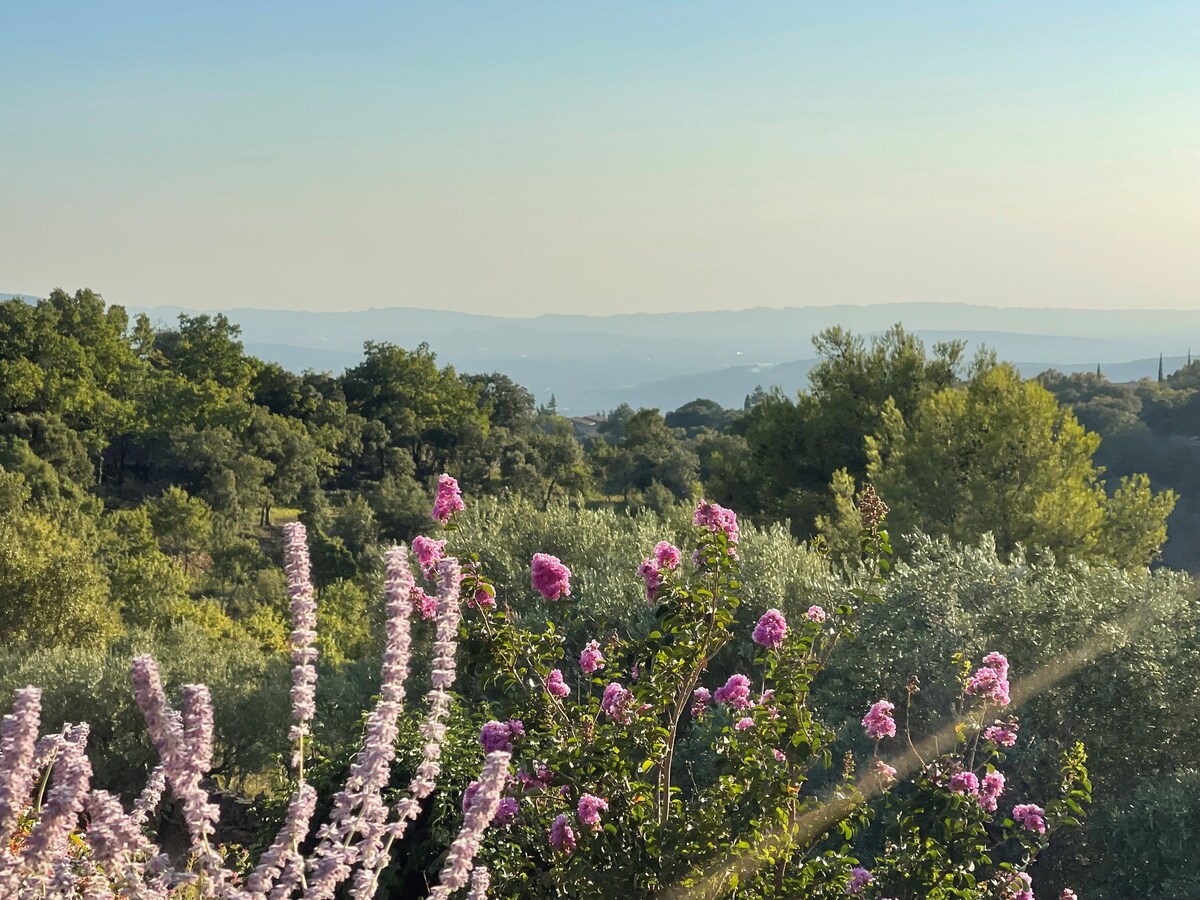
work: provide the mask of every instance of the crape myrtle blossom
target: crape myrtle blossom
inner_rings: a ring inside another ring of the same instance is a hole
[[[978,777],[972,772],[967,771],[957,773],[950,778],[949,787],[952,792],[967,796],[975,797],[979,794],[980,784]]]
[[[893,767],[880,759],[876,758],[871,762],[871,773],[878,778],[882,786],[886,787],[895,781],[897,770]]]
[[[824,622],[828,616],[825,611],[820,605],[811,605],[806,613],[806,618],[813,622],[818,623]]]
[[[694,513],[693,522],[696,526],[704,527],[713,533],[724,532],[730,544],[736,544],[739,538],[739,532],[736,514],[731,510],[705,500],[701,500]]]
[[[469,595],[466,602],[467,608],[490,609],[496,606],[495,586],[481,576],[479,564],[477,561],[469,561],[463,567],[463,591]]]
[[[987,811],[996,812],[999,797],[1005,786],[1005,777],[1000,771],[991,771],[984,776],[981,783],[979,794],[979,801],[982,808]]]
[[[561,670],[557,669],[552,669],[546,679],[546,691],[553,696],[562,698],[569,695],[571,691],[569,686],[565,682]]]
[[[415,584],[410,591],[410,602],[414,611],[420,614],[423,620],[431,621],[437,618],[438,601],[436,597],[426,594],[424,590]]]
[[[859,894],[863,889],[866,886],[874,880],[873,876],[867,869],[860,867],[855,867],[851,869],[851,877],[845,889],[846,895],[852,895]]]
[[[638,572],[645,582],[647,603],[653,603],[656,594],[664,579],[664,573],[678,568],[681,557],[681,553],[678,548],[666,541],[660,541],[655,547],[653,555],[643,560],[639,567]]]
[[[750,729],[754,726],[754,720],[750,717],[742,717],[734,726],[736,730],[742,731]]]
[[[601,651],[599,641],[593,640],[587,643],[579,658],[579,665],[582,671],[588,674],[592,674],[597,671],[603,669],[605,665],[605,661]]]
[[[1017,737],[1019,726],[1015,721],[1002,722],[998,720],[992,725],[986,728],[983,736],[985,740],[994,742],[1000,746],[1011,747],[1015,745]]]
[[[544,553],[535,553],[531,563],[531,580],[533,588],[548,601],[555,601],[571,594],[570,585],[571,572],[557,557]]]
[[[681,559],[681,552],[679,548],[664,540],[657,543],[654,550],[654,558],[659,569],[674,570],[679,566]]]
[[[712,698],[715,702],[728,705],[734,709],[739,710],[745,709],[751,705],[749,699],[750,681],[745,675],[735,674],[730,676],[726,683],[712,694]]]
[[[617,682],[612,682],[605,687],[601,703],[601,709],[611,720],[624,724],[629,724],[632,720],[632,714],[630,707],[633,697],[630,691]]]
[[[1005,897],[1011,900],[1034,900],[1034,894],[1032,888],[1032,879],[1027,873],[1021,872],[1015,874],[1011,877]]]
[[[577,812],[578,818],[581,823],[590,827],[594,831],[600,830],[600,813],[609,810],[608,800],[585,792],[580,798],[577,805]]]
[[[550,829],[549,842],[556,851],[569,855],[575,850],[576,840],[574,832],[570,825],[568,815],[564,813],[556,817]]]
[[[879,740],[885,737],[895,737],[897,731],[895,722],[893,718],[894,705],[887,700],[878,700],[870,709],[861,722],[868,737],[874,740]]]
[[[638,573],[645,583],[645,591],[647,603],[653,604],[656,593],[664,580],[662,574],[653,558],[645,558],[639,566]]]
[[[1043,835],[1046,831],[1045,812],[1043,808],[1034,804],[1022,804],[1014,807],[1012,813],[1013,820],[1029,831]]]
[[[412,550],[425,577],[430,578],[434,576],[437,562],[445,556],[446,540],[435,540],[422,535],[418,535],[412,539]]]
[[[455,512],[460,511],[465,508],[457,480],[448,474],[439,475],[436,497],[432,511],[432,518],[444,525],[448,523]]]
[[[1010,702],[1008,675],[1009,665],[1006,657],[997,652],[993,652],[984,657],[983,664],[970,678],[965,689],[966,694],[1002,706],[1007,706]]]
[[[1069,888],[1064,888],[1059,897],[1058,900],[1079,900],[1076,892]]]
[[[507,722],[501,722],[497,720],[491,720],[482,726],[480,734],[480,744],[487,753],[499,751],[512,752],[513,738],[524,737],[524,725],[518,720],[511,720]]]
[[[697,687],[693,694],[693,701],[690,711],[691,716],[695,718],[701,718],[712,702],[712,694],[707,688],[701,687]]]
[[[495,816],[493,817],[492,824],[496,826],[503,826],[508,825],[516,821],[519,809],[519,805],[517,799],[513,797],[502,797],[499,802]]]
[[[477,587],[467,600],[467,605],[474,610],[493,610],[496,606],[496,595],[484,587]]]
[[[772,608],[768,610],[760,617],[753,631],[752,638],[754,642],[768,649],[775,649],[782,645],[788,630],[786,619],[780,610]]]

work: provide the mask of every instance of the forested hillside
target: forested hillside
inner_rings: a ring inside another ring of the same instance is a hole
[[[337,783],[356,740],[359,711],[378,687],[369,662],[380,651],[382,548],[425,531],[439,473],[454,472],[472,503],[453,537],[466,543],[515,617],[528,612],[529,555],[546,550],[571,563],[578,599],[555,632],[573,646],[612,631],[648,639],[658,626],[636,579],[643,551],[665,536],[686,547],[692,505],[703,496],[744,513],[739,550],[746,584],[740,634],[771,606],[802,622],[811,604],[839,607],[844,576],[866,597],[860,550],[864,483],[873,482],[890,507],[896,566],[884,605],[867,610],[863,626],[879,638],[834,665],[815,695],[838,722],[854,720],[877,688],[900,696],[910,675],[954,685],[954,653],[1002,650],[1025,672],[1043,671],[1102,634],[1104,663],[1066,669],[1021,712],[1031,726],[1011,753],[1010,781],[1026,790],[1049,791],[1059,777],[1054,753],[1038,740],[1087,742],[1099,797],[1095,823],[1037,864],[1048,877],[1115,899],[1135,885],[1148,897],[1183,897],[1185,854],[1146,835],[1142,825],[1160,808],[1184,826],[1200,815],[1188,748],[1198,737],[1194,678],[1198,649],[1196,587],[1184,573],[1150,571],[1171,528],[1200,518],[1193,452],[1200,432],[1200,363],[1159,382],[1114,386],[1097,377],[1048,375],[1031,382],[984,352],[966,360],[960,342],[926,347],[898,326],[871,343],[835,327],[818,335],[810,389],[794,397],[760,390],[735,411],[701,398],[671,412],[618,407],[590,433],[500,373],[466,373],[442,366],[427,348],[367,343],[360,362],[341,375],[289,372],[245,354],[236,324],[219,315],[185,316],[163,331],[86,291],[0,304],[0,690],[43,684],[45,721],[91,721],[97,780],[129,796],[144,781],[153,756],[124,683],[130,657],[153,651],[171,685],[203,679],[217,700],[215,781],[230,798],[260,797],[259,815],[279,816],[280,748],[273,738],[287,728],[287,585],[278,525],[299,520],[307,527],[320,610],[319,776]],[[471,667],[484,650],[468,641],[451,731],[471,735],[497,688]],[[446,843],[435,824],[393,883],[421,880]],[[755,659],[756,647],[740,637],[713,671],[723,677]],[[437,803],[454,807],[466,779],[460,764]],[[411,746],[396,778],[412,773]],[[1182,544],[1171,562],[1188,565]]]

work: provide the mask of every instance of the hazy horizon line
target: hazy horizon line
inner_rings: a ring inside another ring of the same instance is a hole
[[[79,288],[93,290],[110,305],[151,310],[174,309],[204,313],[230,313],[242,311],[327,315],[411,310],[425,312],[436,312],[475,317],[527,320],[552,317],[594,319],[691,315],[719,315],[750,312],[777,312],[850,308],[865,309],[876,307],[922,306],[1056,313],[1109,313],[1132,312],[1148,314],[1165,313],[1198,313],[1200,307],[1097,306],[1087,307],[978,303],[967,300],[942,301],[938,300],[878,300],[865,303],[853,301],[779,305],[759,304],[741,307],[705,308],[660,311],[576,312],[547,311],[536,313],[508,313],[501,311],[473,311],[444,306],[427,306],[407,304],[330,309],[243,305],[217,306],[202,306],[166,303],[150,305],[109,300],[103,291],[97,291],[93,288]],[[48,295],[9,291],[0,295],[23,299],[44,300]]]

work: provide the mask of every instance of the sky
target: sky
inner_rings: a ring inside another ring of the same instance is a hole
[[[407,306],[519,315],[693,310],[926,301],[1012,306],[1198,308],[1200,302],[1200,4],[1194,2],[649,2],[333,2],[67,3],[0,0],[0,291],[35,294],[87,286],[122,305],[327,310]]]

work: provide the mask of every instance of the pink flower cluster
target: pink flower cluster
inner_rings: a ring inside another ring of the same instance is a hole
[[[1032,879],[1027,873],[1021,872],[1013,875],[1009,881],[1008,890],[1005,896],[1014,900],[1035,900],[1032,888]]]
[[[479,740],[486,753],[491,753],[499,751],[512,752],[513,740],[524,737],[525,731],[524,724],[519,720],[510,720],[506,722],[491,720],[482,726]]]
[[[503,826],[511,824],[517,820],[519,809],[519,805],[517,799],[513,797],[503,797],[499,802],[496,813],[493,819],[493,824],[499,826]]]
[[[952,792],[968,796],[974,797],[978,796],[980,784],[978,777],[972,772],[967,771],[957,773],[951,777],[949,787]]]
[[[768,649],[776,649],[782,645],[786,637],[788,627],[785,617],[780,610],[772,608],[766,611],[760,618],[753,631],[752,638],[754,642]]]
[[[887,700],[880,700],[875,703],[861,721],[868,737],[874,740],[879,740],[885,737],[893,737],[897,734],[896,724],[893,718],[894,705]]]
[[[546,682],[546,689],[549,694],[556,697],[564,697],[570,694],[570,688],[565,682],[561,670],[553,668],[547,677]]]
[[[425,578],[434,578],[436,571],[436,563],[445,557],[446,540],[435,540],[419,534],[412,540],[411,547]]]
[[[741,710],[750,706],[749,694],[750,690],[750,681],[745,675],[735,674],[730,676],[726,683],[712,694],[712,698],[715,702],[728,705],[734,709]]]
[[[704,527],[713,533],[724,532],[730,544],[736,544],[739,539],[739,531],[736,514],[732,511],[717,504],[702,500],[697,507],[694,513],[693,521],[696,526]]]
[[[543,553],[537,553],[532,557],[531,570],[532,587],[548,601],[555,601],[571,594],[570,585],[571,572],[557,557]]]
[[[633,698],[632,693],[617,682],[612,682],[605,687],[601,703],[601,709],[611,720],[625,724],[629,724],[632,720],[632,713],[630,708]]]
[[[873,875],[867,869],[860,867],[851,868],[850,879],[845,889],[846,895],[854,895],[858,894],[869,884],[874,880]]]
[[[420,615],[424,621],[431,621],[436,618],[438,605],[437,598],[426,593],[421,587],[414,584],[410,592],[410,602],[414,611]]]
[[[1012,813],[1012,819],[1027,830],[1041,834],[1045,833],[1047,828],[1044,809],[1034,804],[1022,804],[1014,807]]]
[[[556,851],[569,855],[576,849],[576,840],[574,832],[570,825],[568,815],[564,813],[557,816],[551,826],[549,841],[551,845]]]
[[[1005,656],[997,652],[993,652],[984,657],[983,664],[971,677],[966,687],[966,694],[977,697],[1000,706],[1007,706],[1010,702],[1010,694],[1008,678],[1009,665]]]
[[[663,583],[665,572],[676,569],[680,563],[681,554],[678,548],[666,541],[661,541],[656,545],[653,555],[643,560],[639,567],[638,572],[645,582],[646,598],[648,603],[653,603],[656,593]]]
[[[895,781],[897,770],[880,759],[876,758],[871,765],[871,773],[878,778],[882,786],[886,787]]]
[[[998,799],[1005,786],[1005,778],[1003,774],[997,771],[991,771],[985,774],[982,781],[973,772],[965,771],[957,773],[950,778],[949,787],[952,792],[974,798],[985,811],[993,812],[997,809]]]
[[[985,740],[993,742],[1001,746],[1010,747],[1015,746],[1019,725],[1014,721],[1003,722],[998,720],[992,725],[986,728],[983,736]]]
[[[577,807],[577,814],[580,822],[595,831],[600,829],[600,813],[608,810],[609,806],[608,800],[588,793],[584,793],[579,799]]]
[[[701,687],[697,687],[693,694],[693,702],[689,713],[695,718],[700,718],[707,710],[712,701],[712,694],[707,688]]]
[[[605,662],[598,641],[592,640],[587,643],[579,658],[579,665],[582,671],[587,674],[591,674],[604,668]]]
[[[982,808],[990,812],[995,812],[998,805],[998,799],[1005,787],[1006,780],[1004,775],[996,770],[986,773],[981,783],[979,795],[979,801]]]
[[[460,511],[465,508],[457,480],[448,474],[439,475],[436,497],[432,511],[432,518],[444,525],[448,524],[454,513]]]
[[[818,623],[824,622],[828,616],[825,611],[820,605],[813,605],[806,611],[806,618],[813,622]]]

